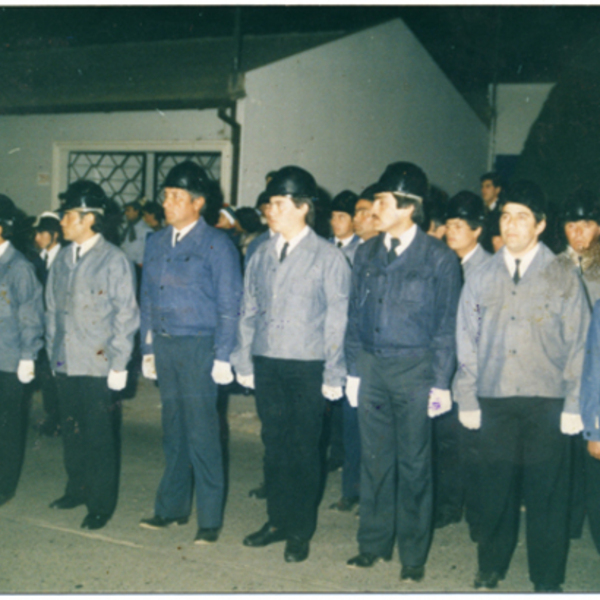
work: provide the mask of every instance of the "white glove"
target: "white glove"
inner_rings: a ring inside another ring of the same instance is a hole
[[[345,393],[349,403],[353,408],[358,408],[358,396],[360,384],[360,378],[352,376],[347,376],[346,383]]]
[[[432,388],[429,393],[428,406],[428,415],[430,418],[434,418],[451,410],[452,406],[452,402],[449,390],[443,390],[436,388]]]
[[[33,360],[20,360],[18,366],[17,374],[18,378],[21,383],[26,384],[30,383],[35,377],[35,366]]]
[[[579,414],[575,414],[563,412],[561,414],[560,429],[563,434],[570,435],[575,435],[583,431],[583,425],[581,417]]]
[[[468,429],[474,430],[478,430],[481,426],[481,410],[472,410],[470,411],[459,411],[459,420],[464,427]]]
[[[343,397],[343,391],[341,386],[330,386],[323,383],[321,391],[322,395],[327,399],[331,401],[336,401]]]
[[[234,380],[234,378],[230,363],[228,362],[218,360],[214,360],[213,367],[211,373],[211,375],[215,383],[219,385],[226,385],[232,383]]]
[[[250,389],[254,389],[255,387],[254,378],[254,374],[246,375],[242,375],[236,372],[236,380],[242,387]]]
[[[157,374],[155,364],[155,355],[153,354],[143,355],[142,366],[142,372],[144,377],[151,380],[157,380]]]
[[[120,391],[125,388],[127,381],[127,374],[128,374],[126,370],[122,371],[116,371],[111,369],[109,372],[107,382],[109,389],[116,391]]]

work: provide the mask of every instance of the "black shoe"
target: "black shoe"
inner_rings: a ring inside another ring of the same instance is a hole
[[[304,540],[292,535],[287,541],[284,553],[284,558],[286,562],[301,562],[307,559],[309,552],[309,547],[310,543],[309,540]]]
[[[194,540],[194,544],[202,545],[215,543],[218,539],[219,535],[219,528],[199,528],[197,532],[196,536]]]
[[[563,593],[562,587],[558,584],[542,584],[538,583],[534,585],[534,591],[537,593]]]
[[[265,499],[266,497],[266,487],[264,482],[263,482],[256,488],[251,489],[249,492],[249,497],[255,497],[258,499]]]
[[[370,567],[380,560],[384,560],[387,561],[391,560],[391,555],[382,556],[378,555],[368,552],[361,552],[361,553],[347,561],[347,565],[352,568],[365,568]]]
[[[84,500],[71,496],[65,495],[60,498],[50,503],[49,507],[59,509],[71,509],[84,504]]]
[[[154,530],[166,528],[173,524],[179,525],[183,525],[188,523],[189,517],[171,518],[164,518],[156,515],[151,518],[143,519],[139,522],[140,527]]]
[[[415,582],[419,582],[424,578],[425,567],[423,566],[418,567],[402,566],[401,570],[400,579],[403,580],[411,580]]]
[[[260,530],[247,536],[243,541],[243,545],[250,547],[263,547],[278,542],[286,540],[286,533],[280,528],[272,527],[268,521]]]
[[[107,523],[111,516],[101,514],[89,513],[84,519],[81,525],[81,528],[86,528],[92,530],[100,529],[104,527]]]
[[[330,505],[329,509],[340,512],[346,512],[351,511],[354,507],[358,505],[359,501],[358,495],[353,497],[343,497],[338,501]]]
[[[485,573],[479,571],[476,576],[474,583],[474,588],[477,589],[483,588],[488,589],[494,589],[498,586],[498,582],[502,579],[501,575],[497,572]]]

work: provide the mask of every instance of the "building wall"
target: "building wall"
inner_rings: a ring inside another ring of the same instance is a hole
[[[53,190],[62,190],[65,181],[53,181],[53,145],[57,142],[163,141],[168,142],[210,140],[218,140],[230,138],[229,127],[219,120],[215,110],[195,111],[155,111],[141,112],[67,114],[63,115],[0,116],[0,192],[10,196],[20,208],[33,215],[56,206],[58,201],[53,196]]]
[[[287,164],[298,164],[312,172],[320,185],[333,195],[347,187],[358,192],[377,179],[388,163],[400,160],[414,161],[425,170],[431,181],[451,193],[464,189],[478,190],[478,176],[486,170],[488,145],[488,130],[406,26],[400,20],[394,20],[255,70],[246,74],[247,97],[240,103],[239,119],[243,123],[240,183],[240,204],[252,204],[264,186],[264,174]]]

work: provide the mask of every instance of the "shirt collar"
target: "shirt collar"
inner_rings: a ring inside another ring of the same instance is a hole
[[[395,253],[399,256],[403,251],[407,249],[414,239],[415,235],[416,237],[417,227],[415,223],[406,231],[400,235],[399,239],[400,241],[400,245],[396,247]],[[384,244],[389,252],[391,248],[391,242],[392,236],[387,232],[384,237]]]
[[[519,276],[522,278],[536,255],[540,247],[539,241],[527,254],[520,259],[519,272]],[[504,260],[510,275],[513,277],[516,266],[515,258],[511,255],[505,245],[503,248],[504,256]]]
[[[466,264],[468,260],[472,258],[472,257],[476,252],[480,246],[478,242],[475,247],[467,254],[461,259],[461,265],[462,265]]]
[[[73,258],[75,262],[76,252],[77,254],[77,248],[81,248],[79,254],[79,258],[83,257],[90,249],[96,245],[100,238],[100,234],[96,233],[96,234],[81,244],[72,243],[73,251]]]
[[[49,268],[53,262],[61,248],[60,244],[56,244],[52,249],[48,251],[49,250],[44,249],[40,254],[45,261],[47,256],[47,267]]]
[[[310,228],[307,224],[298,235],[286,242],[288,243],[288,247],[286,255],[289,255],[294,248],[307,236],[310,230]],[[276,250],[278,255],[280,255],[284,245],[286,241],[280,233],[276,242]]]
[[[199,220],[199,219],[185,227],[179,230],[172,226],[172,246],[175,246],[175,240],[178,233],[179,235],[178,241],[180,241],[195,227]]]
[[[340,248],[343,248],[347,246],[353,241],[354,237],[354,235],[352,235],[342,240],[334,236],[334,244],[337,246],[340,242],[341,244]]]
[[[10,245],[10,242],[7,240],[0,244],[0,257],[4,254]]]

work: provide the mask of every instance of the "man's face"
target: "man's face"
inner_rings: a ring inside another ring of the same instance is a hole
[[[53,234],[47,231],[37,231],[34,240],[36,245],[40,250],[44,250],[44,249],[48,250],[53,245],[54,239],[55,234]]]
[[[481,182],[481,196],[486,206],[490,206],[492,204],[496,201],[501,190],[501,186],[495,187],[492,180],[485,180]]]
[[[145,212],[144,212],[142,217],[145,223],[154,229],[155,228],[159,227],[159,223],[153,213]]]
[[[67,210],[60,222],[63,232],[63,236],[65,240],[80,243],[89,237],[91,233],[93,233],[91,228],[95,220],[94,216],[90,213],[83,214],[79,211],[75,210]]]
[[[382,232],[388,232],[403,224],[412,214],[414,207],[402,208],[398,208],[396,198],[391,192],[383,192],[375,195],[373,206],[372,208],[374,225],[376,230]]]
[[[290,197],[284,196],[274,196],[270,198],[270,206],[269,213],[271,221],[271,229],[278,233],[283,233],[301,228],[305,223],[306,215],[308,211],[308,204],[301,204],[298,208],[294,203]]]
[[[589,220],[580,220],[565,223],[565,232],[569,245],[579,254],[588,250],[598,239],[600,235],[600,227],[595,221]]]
[[[193,199],[190,193],[186,190],[179,188],[165,188],[164,193],[163,207],[165,214],[165,220],[167,224],[171,225],[177,229],[182,229],[198,219],[200,215],[200,212],[206,200],[202,197]]]
[[[371,201],[363,199],[359,199],[355,207],[355,214],[353,220],[354,232],[363,239],[368,239],[377,234],[374,224],[372,211],[373,205]]]
[[[522,204],[512,203],[508,203],[503,206],[500,218],[500,233],[504,244],[513,256],[517,258],[525,254],[534,247],[538,240],[539,236],[544,230],[547,222],[544,220],[537,223],[535,217],[530,209]]]
[[[137,220],[139,217],[139,212],[135,208],[131,206],[127,206],[125,209],[124,213],[126,218],[129,222],[133,222]]]
[[[339,211],[333,211],[332,216],[330,221],[334,236],[341,240],[348,238],[354,234],[353,224],[351,215],[345,212]]]
[[[483,228],[479,227],[473,231],[465,219],[453,218],[446,221],[446,241],[448,246],[455,251],[458,256],[462,258],[475,248],[480,234]]]

